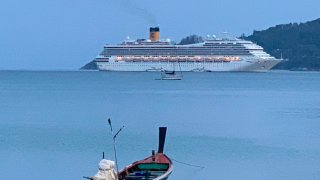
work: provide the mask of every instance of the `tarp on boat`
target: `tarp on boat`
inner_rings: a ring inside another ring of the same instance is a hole
[[[99,164],[99,169],[95,176],[92,177],[93,180],[117,180],[117,174],[114,168],[115,168],[115,162],[110,160],[102,159]]]

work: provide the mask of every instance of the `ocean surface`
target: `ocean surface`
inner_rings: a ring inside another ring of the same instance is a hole
[[[153,149],[157,149],[158,141],[158,126],[168,126],[165,153],[174,160],[174,170],[170,180],[295,180],[311,180],[320,179],[320,72],[300,72],[272,71],[268,73],[184,73],[184,79],[180,81],[164,81],[154,80],[161,75],[157,73],[138,73],[63,71],[0,71],[0,179],[13,180],[21,179],[80,180],[84,176],[91,176],[95,174],[104,150],[108,159],[114,159],[110,129],[107,123],[107,118],[111,117],[115,131],[124,125],[125,127],[117,138],[119,168],[150,155]],[[176,161],[206,167],[199,168],[181,164]]]

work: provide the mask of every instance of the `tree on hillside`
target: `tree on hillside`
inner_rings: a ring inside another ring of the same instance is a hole
[[[192,44],[204,42],[203,38],[201,36],[195,35],[192,35],[188,36],[182,39],[179,44],[180,45]]]

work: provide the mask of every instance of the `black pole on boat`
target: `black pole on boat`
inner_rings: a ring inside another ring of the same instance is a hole
[[[158,153],[163,153],[164,149],[165,142],[166,136],[167,127],[160,127],[159,130],[159,140]]]
[[[118,165],[117,157],[116,146],[116,139],[117,135],[121,132],[124,127],[124,126],[118,130],[116,134],[114,136],[112,124],[111,121],[111,120],[109,117],[108,122],[111,129],[111,132],[113,140],[113,144],[114,152],[116,167],[117,174],[119,174]]]

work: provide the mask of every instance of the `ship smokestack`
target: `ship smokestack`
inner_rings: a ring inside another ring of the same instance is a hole
[[[159,41],[160,37],[160,28],[158,27],[150,27],[150,37],[149,38],[152,42]]]

